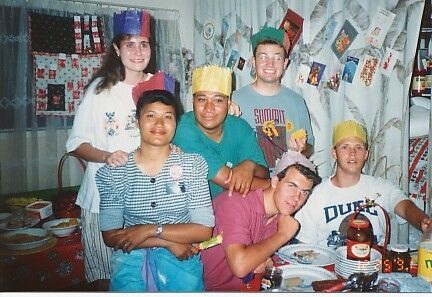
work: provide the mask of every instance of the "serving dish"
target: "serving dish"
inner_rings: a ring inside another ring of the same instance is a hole
[[[44,219],[52,215],[53,214],[52,203],[51,201],[37,201],[26,206],[26,210],[29,211],[36,213],[40,216],[40,219]]]
[[[52,237],[47,234],[46,230],[39,228],[30,228],[21,230],[11,231],[0,234],[0,244],[8,249],[15,250],[24,250],[36,248],[41,246],[48,242]]]
[[[78,228],[80,224],[80,220],[76,218],[63,218],[59,219],[55,219],[47,222],[42,225],[43,228],[47,230],[48,233],[58,237],[65,237],[73,233]]]
[[[36,215],[31,214],[24,211],[25,212],[20,212],[12,214],[11,214],[0,221],[0,230],[9,231],[21,230],[35,226],[40,220],[40,218]]]

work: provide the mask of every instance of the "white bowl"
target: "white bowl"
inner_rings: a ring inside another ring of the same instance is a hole
[[[42,227],[48,231],[48,233],[58,237],[65,237],[73,233],[79,227],[80,221],[79,219],[73,218],[64,218],[60,219],[55,219],[47,222],[42,225]],[[55,227],[62,223],[64,224],[69,223],[66,227]],[[76,220],[76,222],[72,223],[71,220]]]

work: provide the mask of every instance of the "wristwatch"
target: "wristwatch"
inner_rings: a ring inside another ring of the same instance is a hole
[[[161,237],[161,233],[163,232],[163,225],[159,223],[157,225],[156,233],[156,237],[159,238]]]

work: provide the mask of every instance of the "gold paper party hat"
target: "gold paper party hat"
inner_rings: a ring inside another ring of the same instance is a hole
[[[218,92],[230,97],[232,88],[232,73],[229,68],[223,67],[216,65],[209,65],[195,68],[192,75],[192,94],[201,91],[207,91]]]
[[[367,135],[365,130],[364,127],[357,122],[353,120],[348,120],[339,123],[334,127],[333,132],[333,136],[332,140],[333,144],[333,147],[340,141],[346,138],[353,137],[355,137],[363,141],[366,145],[367,141]]]

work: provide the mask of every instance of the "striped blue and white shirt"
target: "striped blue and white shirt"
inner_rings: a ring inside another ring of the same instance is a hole
[[[129,154],[127,165],[115,167],[107,165],[100,168],[96,174],[96,182],[100,195],[100,227],[102,231],[129,227],[140,224],[159,224],[196,223],[210,227],[214,227],[214,216],[207,178],[208,167],[206,162],[199,154],[191,153],[170,154],[160,173],[155,176],[149,176],[143,173],[137,166],[134,159],[134,152]]]

